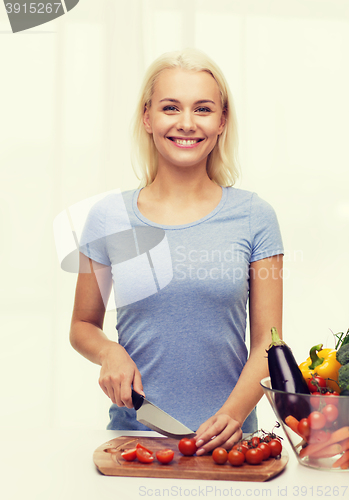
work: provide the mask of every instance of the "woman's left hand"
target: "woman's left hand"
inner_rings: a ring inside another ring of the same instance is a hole
[[[211,417],[200,426],[197,431],[196,442],[198,449],[196,453],[198,455],[202,455],[208,453],[218,447],[222,447],[228,450],[232,448],[234,444],[242,438],[241,424],[226,413],[222,413],[220,414],[216,414]]]

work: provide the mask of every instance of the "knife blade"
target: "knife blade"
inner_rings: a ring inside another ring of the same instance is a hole
[[[196,433],[149,401],[141,395],[132,389],[132,401],[137,414],[136,420],[153,430],[168,437],[179,439],[186,437],[190,438],[196,436]]]

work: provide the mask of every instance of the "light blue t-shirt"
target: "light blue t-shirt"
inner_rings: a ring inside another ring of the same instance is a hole
[[[136,206],[140,189],[109,195],[93,207],[88,216],[80,243],[80,250],[93,260],[112,267],[114,295],[117,308],[117,328],[119,343],[124,347],[136,364],[141,374],[145,394],[149,400],[195,431],[222,406],[235,386],[248,357],[245,340],[250,263],[264,258],[284,253],[278,222],[273,208],[254,193],[231,187],[223,187],[221,202],[210,214],[192,223],[174,226],[156,224],[144,218]],[[137,422],[135,410],[111,405],[109,429],[135,430],[148,428]],[[257,419],[255,409],[244,422],[243,432],[257,431]]]

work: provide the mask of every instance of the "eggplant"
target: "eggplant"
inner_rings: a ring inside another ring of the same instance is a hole
[[[284,341],[281,340],[276,329],[272,327],[271,331],[272,337],[272,341],[267,351],[269,372],[270,376],[272,389],[278,391],[282,391],[286,394],[275,392],[275,405],[279,414],[283,421],[287,416],[292,415],[298,420],[308,417],[311,412],[309,398],[296,395],[299,394],[310,394],[309,388],[295,359],[291,350]]]

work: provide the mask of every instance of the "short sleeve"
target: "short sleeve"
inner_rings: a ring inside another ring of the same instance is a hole
[[[252,262],[276,255],[283,254],[284,252],[281,234],[276,214],[272,206],[261,198],[254,192],[251,198],[250,220],[251,242],[252,243],[250,262]]]
[[[80,252],[96,262],[109,266],[110,266],[110,261],[107,250],[106,243],[106,237],[105,226],[106,214],[105,205],[102,200],[94,205],[89,212],[81,235],[79,248]]]

